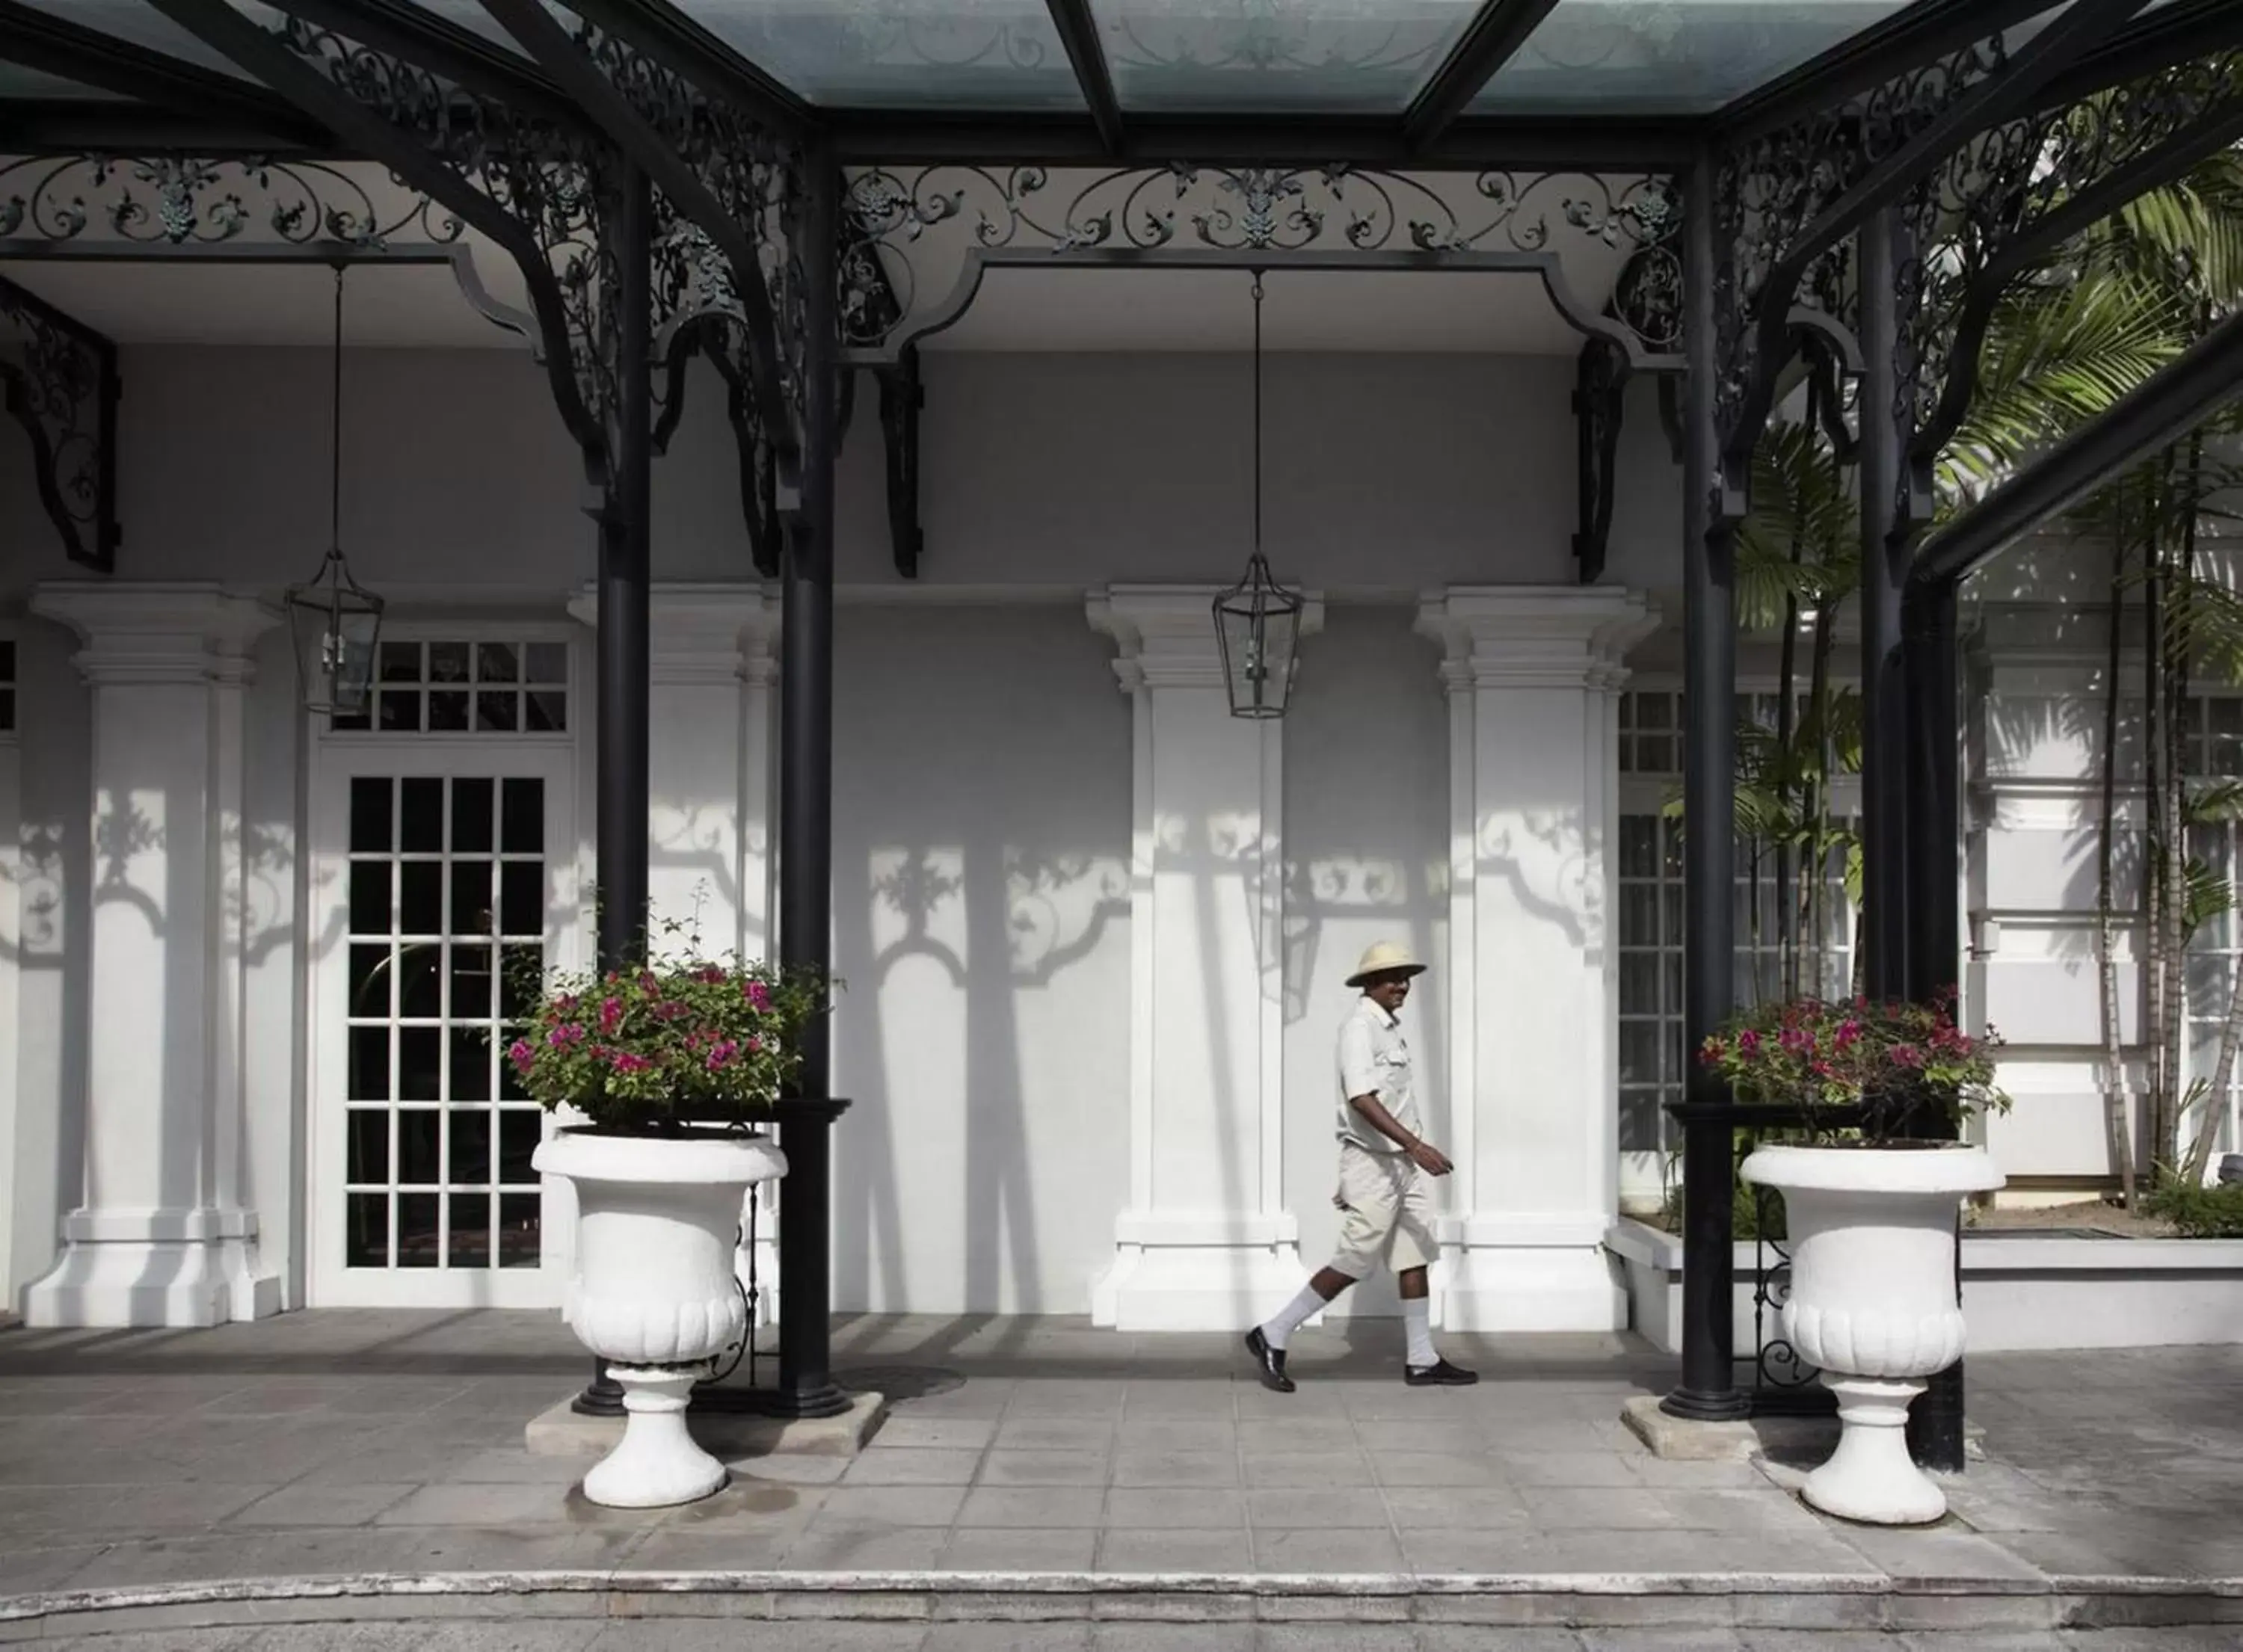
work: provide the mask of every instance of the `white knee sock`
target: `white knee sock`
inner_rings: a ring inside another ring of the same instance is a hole
[[[1407,1343],[1406,1362],[1411,1368],[1421,1370],[1434,1366],[1438,1360],[1430,1333],[1428,1300],[1425,1299],[1405,1299],[1402,1303]]]
[[[1296,1297],[1281,1311],[1260,1327],[1270,1348],[1281,1350],[1286,1349],[1291,1332],[1327,1306],[1325,1299],[1310,1286],[1304,1286]]]

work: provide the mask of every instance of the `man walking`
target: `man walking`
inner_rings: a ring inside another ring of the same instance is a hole
[[[1290,1333],[1384,1260],[1395,1271],[1404,1310],[1407,1344],[1404,1379],[1411,1386],[1465,1386],[1478,1381],[1476,1373],[1454,1366],[1436,1353],[1430,1334],[1427,1269],[1436,1252],[1431,1178],[1446,1177],[1454,1167],[1445,1155],[1421,1139],[1408,1045],[1399,1029],[1398,1013],[1423,966],[1399,945],[1384,942],[1369,949],[1346,984],[1362,994],[1338,1033],[1340,1187],[1334,1201],[1344,1213],[1337,1253],[1277,1315],[1246,1333],[1263,1386],[1283,1393],[1297,1388],[1284,1369]]]

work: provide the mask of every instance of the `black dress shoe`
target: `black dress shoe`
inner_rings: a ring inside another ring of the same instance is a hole
[[[1263,1386],[1276,1392],[1290,1393],[1296,1391],[1297,1385],[1285,1373],[1286,1353],[1270,1345],[1262,1329],[1257,1326],[1248,1333],[1244,1339],[1246,1347],[1256,1361],[1260,1380]]]
[[[1472,1386],[1479,1380],[1478,1373],[1455,1366],[1444,1358],[1437,1360],[1432,1366],[1425,1367],[1405,1367],[1405,1382],[1410,1386]]]

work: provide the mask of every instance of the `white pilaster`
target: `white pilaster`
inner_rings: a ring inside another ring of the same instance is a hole
[[[25,1292],[25,1320],[33,1326],[199,1326],[277,1312],[280,1281],[259,1264],[257,1215],[239,1202],[244,1122],[244,701],[254,640],[280,620],[273,608],[211,585],[69,584],[37,590],[32,611],[71,625],[84,644],[75,661],[92,688],[91,915],[83,1194],[63,1224],[64,1254],[51,1272]]]
[[[657,583],[650,595],[650,904],[655,950],[663,950],[665,923],[697,935],[703,950],[761,959],[771,946],[774,830],[771,722],[778,606],[754,585]],[[769,1188],[758,1188],[757,1259],[759,1320],[771,1322],[777,1304],[776,1200]],[[589,627],[598,625],[596,594],[588,591],[570,603],[570,613]]]
[[[1442,1323],[1465,1330],[1612,1330],[1626,1326],[1626,1303],[1601,1244],[1617,1203],[1615,955],[1610,942],[1616,848],[1615,722],[1624,654],[1657,624],[1640,595],[1603,587],[1454,587],[1423,603],[1418,628],[1443,643],[1452,737],[1452,953],[1447,981],[1458,1187],[1437,1283]]]
[[[1115,1259],[1093,1286],[1093,1320],[1124,1330],[1230,1329],[1283,1303],[1300,1285],[1297,1228],[1283,1189],[1283,722],[1231,717],[1211,615],[1214,588],[1120,587],[1090,600],[1089,622],[1118,643],[1117,675],[1134,703],[1130,1201],[1117,1222]],[[1312,600],[1301,620],[1303,636],[1321,626],[1322,605]]]

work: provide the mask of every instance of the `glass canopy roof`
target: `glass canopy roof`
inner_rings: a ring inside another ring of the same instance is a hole
[[[1297,123],[1324,118],[1382,124],[1415,146],[1456,122],[1493,132],[1504,120],[1559,119],[1588,133],[1602,117],[1641,123],[1702,119],[1782,78],[1933,19],[1943,25],[1968,10],[1950,0],[601,0],[585,11],[625,34],[639,24],[690,50],[731,58],[719,72],[758,77],[804,107],[860,117],[1081,122],[1112,150],[1131,120],[1297,124],[1287,154],[1316,147]],[[176,89],[103,60],[117,42],[242,81],[251,77],[147,0],[21,0],[39,19],[54,19],[63,45],[0,12],[0,118],[10,104],[158,97],[182,114]],[[406,30],[437,24],[469,32],[528,71],[529,60],[480,0],[326,0],[308,14],[323,22],[362,5]],[[1982,0],[1978,11],[2019,43],[2063,3]],[[309,0],[224,0],[261,24]],[[566,0],[546,0],[562,22],[576,20]],[[2159,0],[2144,13],[2178,10]]]

